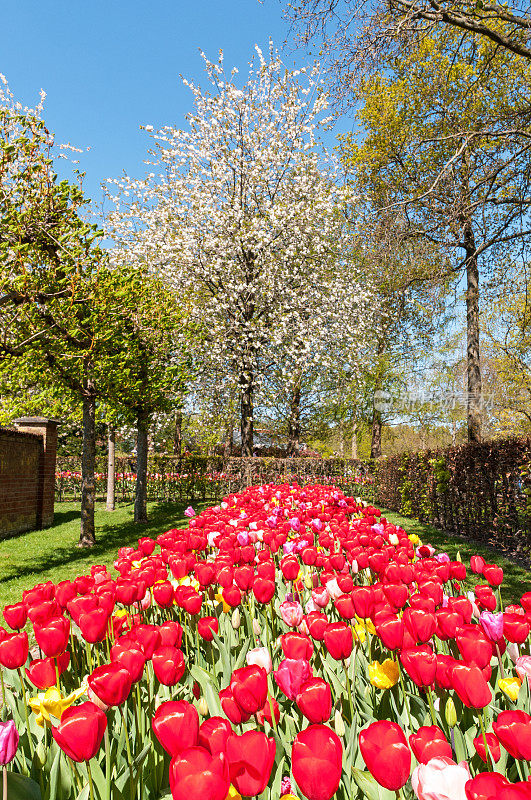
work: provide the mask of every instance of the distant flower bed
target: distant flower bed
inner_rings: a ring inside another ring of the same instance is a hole
[[[385,800],[514,800],[531,797],[530,635],[531,591],[505,609],[501,604],[502,569],[474,555],[469,567],[386,521],[375,507],[363,506],[334,486],[267,485],[251,487],[198,514],[187,507],[188,527],[138,539],[138,548],[122,548],[115,563],[116,578],[98,564],[72,581],[41,584],[23,592],[22,601],[3,610],[6,628],[0,628],[1,701],[0,764],[6,765],[7,797],[45,800],[230,799]]]

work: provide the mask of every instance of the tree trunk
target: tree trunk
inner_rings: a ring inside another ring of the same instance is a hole
[[[353,419],[352,435],[351,446],[351,458],[357,461],[358,457],[358,452],[357,435],[358,431],[357,416],[358,415],[354,414]]]
[[[374,406],[373,413],[371,431],[371,459],[375,459],[381,457],[382,453],[381,445],[382,439],[382,425],[381,412]]]
[[[223,449],[223,454],[224,458],[228,458],[232,457],[233,453],[233,434],[234,432],[233,427],[233,423],[232,418],[227,424],[225,432],[225,439]]]
[[[115,430],[113,426],[109,425],[108,428],[108,454],[107,477],[107,484],[106,507],[107,511],[115,511]]]
[[[287,456],[297,456],[299,452],[301,425],[300,424],[300,410],[301,392],[300,381],[297,380],[293,388],[290,404],[290,413],[288,421],[288,437]]]
[[[339,435],[339,452],[341,457],[344,458],[345,452],[344,429],[344,421],[342,417],[339,421],[338,429]]]
[[[468,442],[480,442],[482,431],[482,398],[481,393],[482,387],[480,361],[479,338],[479,273],[475,242],[471,221],[467,220],[464,227],[464,242],[466,254],[467,290],[466,298],[467,312],[467,410]]]
[[[144,409],[138,413],[137,420],[137,476],[135,493],[134,514],[134,522],[139,523],[145,523],[148,521],[147,512],[147,477],[148,443],[149,415]]]
[[[242,457],[251,457],[253,454],[254,432],[253,416],[254,408],[253,385],[253,375],[250,369],[243,369],[239,382],[240,386],[241,408],[241,453]]]
[[[90,392],[83,396],[82,406],[83,412],[83,439],[81,473],[81,527],[78,547],[92,547],[95,543],[95,523],[94,519],[95,503],[95,434],[96,400],[94,393]]]
[[[173,454],[179,456],[182,454],[182,426],[183,418],[182,411],[183,410],[179,409],[176,414],[175,420]]]

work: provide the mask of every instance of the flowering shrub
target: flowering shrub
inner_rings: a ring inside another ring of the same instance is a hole
[[[359,504],[333,486],[267,485],[252,487],[197,515],[188,508],[189,527],[139,539],[137,548],[122,548],[114,565],[116,578],[99,564],[73,581],[41,584],[25,591],[21,602],[4,608],[5,628],[0,628],[1,700],[0,765],[4,765],[8,797],[48,800],[124,800],[164,798],[178,800],[234,800],[238,798],[330,800],[397,800],[511,800],[531,797],[530,635],[531,591],[506,609],[501,606],[502,569],[474,555],[468,568],[386,521],[376,508]],[[473,591],[463,592],[463,580],[478,580]]]

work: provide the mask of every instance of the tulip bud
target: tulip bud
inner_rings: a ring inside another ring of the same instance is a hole
[[[455,560],[461,563],[462,563],[462,560],[460,552],[458,551],[455,557]]]
[[[445,711],[445,718],[448,726],[452,728],[456,726],[457,722],[457,717],[456,708],[453,700],[450,696],[446,702]]]
[[[199,714],[204,717],[208,716],[209,711],[207,702],[205,698],[201,697],[199,701],[197,706]]]
[[[519,657],[519,649],[517,644],[510,642],[512,643],[508,643],[506,650],[512,662],[515,663]]]
[[[311,590],[313,587],[313,578],[311,574],[312,573],[307,573],[304,577],[304,583],[306,588]]]
[[[0,766],[4,766],[12,761],[17,751],[19,739],[19,734],[17,729],[13,720],[10,720],[4,723],[0,722]]]
[[[231,620],[232,627],[236,630],[239,629],[241,622],[241,617],[240,612],[238,608],[235,608],[232,615]]]
[[[257,620],[253,618],[252,623],[252,625],[253,631],[256,636],[260,636],[261,632],[261,627],[258,621],[259,620]]]
[[[36,756],[42,768],[46,764],[46,751],[42,741],[38,743],[36,750]]]
[[[343,737],[345,734],[345,727],[341,711],[337,709],[334,716],[334,728],[336,733],[339,737]]]

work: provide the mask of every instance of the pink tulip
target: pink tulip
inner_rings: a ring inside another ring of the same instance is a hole
[[[304,613],[303,609],[300,603],[296,601],[289,601],[285,600],[279,607],[280,614],[285,624],[291,627],[295,627],[299,625],[303,619]]]
[[[19,740],[19,734],[17,729],[13,720],[10,720],[5,723],[0,723],[0,765],[4,766],[12,761],[17,751]]]
[[[432,758],[427,764],[420,764],[412,773],[411,780],[413,789],[418,800],[467,800],[465,792],[465,785],[471,777],[467,763],[463,761],[457,764],[451,759],[446,757]]]
[[[270,654],[266,647],[258,647],[247,652],[246,661],[249,666],[256,665],[261,667],[269,674],[272,670],[272,662]]]
[[[529,685],[531,689],[531,656],[519,656],[516,660],[515,665],[516,671],[518,675],[523,682],[527,675]]]
[[[481,611],[479,618],[479,623],[488,637],[493,641],[500,640],[503,636],[503,619],[504,621],[503,613],[495,613],[487,611]]]
[[[191,506],[190,506],[185,509],[184,514],[186,517],[190,518],[194,517],[196,512],[195,511]]]
[[[274,674],[275,679],[282,692],[290,699],[294,699],[298,695],[303,684],[313,676],[312,669],[308,661],[301,659],[285,659],[280,662],[278,670]]]

